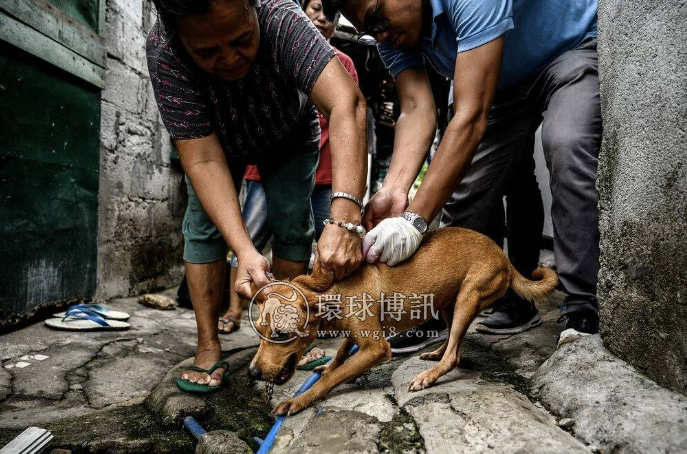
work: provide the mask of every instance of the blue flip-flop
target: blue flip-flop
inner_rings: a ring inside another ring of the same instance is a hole
[[[100,331],[125,330],[130,328],[130,324],[122,321],[114,320],[106,320],[100,316],[92,312],[88,312],[74,309],[66,312],[64,317],[48,319],[44,322],[48,326],[55,329],[73,331]]]
[[[53,314],[53,317],[58,318],[64,318],[70,311],[79,310],[88,313],[93,313],[98,316],[105,319],[112,320],[125,321],[129,319],[131,316],[127,313],[108,309],[100,304],[92,303],[84,303],[69,307],[67,311]]]

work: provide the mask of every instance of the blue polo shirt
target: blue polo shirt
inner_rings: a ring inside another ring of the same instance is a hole
[[[478,47],[504,35],[504,51],[498,87],[510,85],[538,73],[559,55],[575,47],[588,38],[597,36],[597,0],[430,0],[433,18],[431,29],[424,32],[417,51],[411,52],[393,48],[390,44],[384,43],[378,45],[380,56],[394,78],[406,68],[423,66],[423,55],[437,71],[449,79],[453,79],[457,54]]]

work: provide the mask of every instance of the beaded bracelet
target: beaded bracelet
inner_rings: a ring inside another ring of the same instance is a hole
[[[365,228],[361,225],[357,225],[349,222],[347,223],[343,221],[336,221],[330,217],[323,220],[323,224],[326,225],[328,224],[337,225],[349,231],[354,231],[359,234],[361,238],[365,236],[366,232]]]

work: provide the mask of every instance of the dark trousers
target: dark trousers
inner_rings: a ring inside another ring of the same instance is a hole
[[[515,164],[515,168],[510,183],[505,190],[506,209],[505,214],[501,204],[496,204],[493,209],[485,213],[484,225],[479,230],[490,238],[500,246],[504,247],[504,237],[508,243],[508,258],[516,269],[524,276],[529,277],[538,265],[541,245],[541,237],[544,221],[544,209],[540,190],[535,176],[534,145],[534,134],[525,146],[519,160]],[[455,113],[451,104],[448,110],[449,123]]]
[[[596,289],[599,266],[599,239],[596,182],[598,155],[601,137],[601,121],[596,41],[592,39],[561,55],[544,69],[536,78],[498,90],[490,114],[488,129],[474,157],[469,171],[442,211],[441,226],[465,226],[494,237],[494,230],[500,216],[502,197],[517,183],[523,160],[531,156],[533,139],[537,127],[542,123],[542,146],[549,171],[552,196],[552,217],[554,233],[554,254],[562,287],[569,296],[566,300],[570,310],[596,309]],[[529,204],[542,202],[526,198],[516,199],[517,218],[522,212],[537,211]]]

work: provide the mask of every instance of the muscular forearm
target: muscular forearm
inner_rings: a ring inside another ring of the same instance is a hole
[[[407,193],[418,174],[434,137],[436,126],[436,118],[434,110],[428,110],[417,107],[403,112],[398,119],[395,130],[394,150],[388,172],[384,182],[384,186],[393,190],[403,191]]]
[[[331,149],[333,182],[332,183],[332,192],[347,192],[362,200],[365,190],[367,169],[366,106],[363,97],[358,92],[350,102],[335,106],[331,111],[329,117],[329,140]],[[334,199],[331,208],[332,217],[337,220],[345,220],[351,222],[358,222],[361,216],[359,207],[349,200],[343,199]]]
[[[415,197],[409,206],[408,210],[421,215],[428,220],[432,220],[448,200],[466,173],[476,150],[486,130],[487,124],[487,119],[485,115],[480,113],[457,113],[447,128],[442,141]]]
[[[432,220],[447,201],[465,175],[476,150],[486,131],[488,123],[488,117],[494,97],[498,80],[503,47],[503,36],[471,50],[458,53],[454,78],[454,103],[456,114],[449,124],[442,140],[415,198],[409,206],[409,210],[421,215],[428,220]]]
[[[358,88],[337,58],[332,58],[324,69],[313,87],[311,98],[320,112],[328,121],[333,177],[332,188],[333,192],[346,192],[362,199],[365,190],[367,170],[366,103]],[[331,206],[331,214],[333,218],[350,222],[358,222],[361,216],[359,207],[351,201],[344,199],[335,199]]]
[[[185,159],[182,155],[182,165],[186,174],[191,182],[194,190],[205,211],[220,232],[232,251],[238,256],[254,249],[241,215],[240,206],[238,198],[228,166],[223,157],[203,160],[197,159]]]

